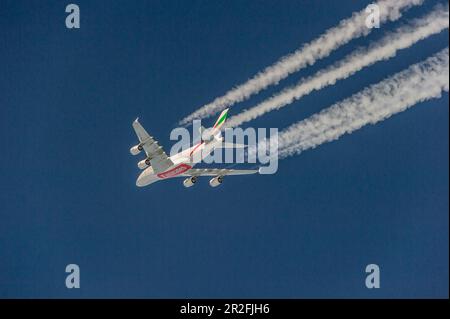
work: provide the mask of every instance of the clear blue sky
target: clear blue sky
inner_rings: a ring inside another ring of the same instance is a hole
[[[144,126],[169,150],[171,145],[168,134],[178,120],[252,75],[367,5],[369,1],[75,1],[81,8],[81,30],[67,30],[64,25],[66,1],[28,1],[4,0],[0,2],[0,140],[2,147],[0,162],[0,297],[158,297],[273,297],[277,298],[332,297],[448,297],[449,268],[448,199],[449,184],[448,95],[419,105],[375,126],[366,127],[344,138],[280,162],[278,174],[226,178],[222,187],[210,188],[205,177],[193,188],[185,189],[178,178],[140,189],[134,185],[139,171],[128,149],[137,141],[130,123],[139,115]],[[248,125],[281,129],[435,53],[448,45],[448,31],[427,39],[387,61],[380,62],[335,85],[309,95],[279,112],[273,112]],[[409,19],[427,13],[438,0],[429,0],[422,6],[409,10],[401,21],[387,24],[367,37],[351,42],[326,58],[246,102],[233,107],[230,112],[235,114],[301,78],[333,63],[361,45],[366,45]],[[365,289],[365,266],[373,262],[381,267],[381,289]],[[65,289],[65,265],[75,263],[81,267],[81,289]]]

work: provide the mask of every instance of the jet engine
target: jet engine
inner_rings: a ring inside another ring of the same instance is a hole
[[[133,155],[137,155],[143,150],[143,146],[141,144],[137,144],[139,145],[136,145],[130,148],[130,153]]]
[[[223,181],[223,176],[218,176],[216,177],[215,177],[209,181],[210,186],[212,187],[216,187],[220,185]]]
[[[143,170],[144,169],[148,168],[151,164],[150,162],[150,158],[145,158],[147,159],[142,160],[137,164],[139,169]]]
[[[193,186],[196,182],[197,181],[197,177],[195,176],[188,178],[183,181],[184,188],[185,187],[187,188]]]

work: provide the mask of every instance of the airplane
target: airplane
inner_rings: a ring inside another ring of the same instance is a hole
[[[134,121],[132,125],[140,143],[130,148],[131,155],[138,155],[141,151],[145,152],[146,158],[138,162],[139,169],[143,170],[136,180],[136,186],[141,187],[146,186],[158,181],[176,177],[187,177],[183,182],[184,187],[192,187],[197,181],[198,177],[203,176],[214,176],[209,182],[210,187],[216,187],[222,184],[224,176],[233,175],[245,175],[258,173],[258,170],[217,169],[213,168],[192,168],[198,163],[218,148],[233,147],[246,147],[242,145],[230,143],[225,143],[220,130],[225,122],[228,112],[227,108],[220,115],[213,127],[208,129],[201,127],[200,132],[201,140],[195,145],[179,153],[169,157],[155,139],[149,135],[140,123],[138,118]]]

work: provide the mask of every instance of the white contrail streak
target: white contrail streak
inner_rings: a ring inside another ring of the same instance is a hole
[[[278,138],[280,159],[291,155],[298,154],[306,150],[337,139],[345,134],[349,134],[368,124],[374,124],[407,109],[416,104],[430,99],[440,97],[442,93],[449,91],[449,47],[430,57],[424,61],[411,66],[407,69],[388,78],[377,84],[373,85],[354,95],[316,114],[289,127],[281,132]]]
[[[366,26],[366,21],[368,14],[365,9],[354,13],[351,17],[343,20],[336,26],[329,29],[318,38],[304,45],[293,53],[286,56],[257,74],[252,78],[246,82],[232,89],[222,96],[217,98],[212,102],[205,105],[193,113],[181,120],[180,124],[184,125],[194,120],[210,116],[236,103],[244,100],[264,89],[269,86],[277,83],[291,74],[309,65],[313,65],[316,61],[327,56],[336,49],[352,40],[370,33],[372,29]],[[413,6],[422,4],[424,0],[379,0],[374,4],[378,5],[380,14],[380,23],[386,22],[387,20],[394,21],[401,17],[401,12],[406,10]]]
[[[297,85],[287,89],[251,108],[230,118],[226,124],[229,127],[234,127],[254,119],[264,114],[273,110],[279,109],[310,93],[315,90],[319,90],[329,85],[333,85],[339,80],[347,78],[364,68],[369,66],[379,61],[388,59],[395,56],[398,50],[409,48],[416,43],[449,27],[449,12],[447,3],[446,8],[440,5],[434,10],[424,17],[413,20],[413,22],[405,26],[399,28],[394,32],[387,35],[367,48],[358,50],[330,67],[320,71],[312,76],[301,80]]]

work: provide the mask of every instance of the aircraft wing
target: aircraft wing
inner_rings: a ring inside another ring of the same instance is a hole
[[[227,169],[191,169],[189,170],[182,175],[187,176],[217,176],[236,175],[245,175],[258,173],[258,170],[247,170]]]
[[[236,149],[241,148],[246,148],[247,146],[248,145],[232,143],[226,142],[224,142],[216,146],[216,148],[232,148]]]
[[[174,164],[167,155],[163,149],[154,138],[147,133],[147,132],[138,121],[138,118],[132,124],[140,143],[142,146],[147,156],[150,160],[151,165],[153,168],[155,173],[160,173],[165,171]]]

